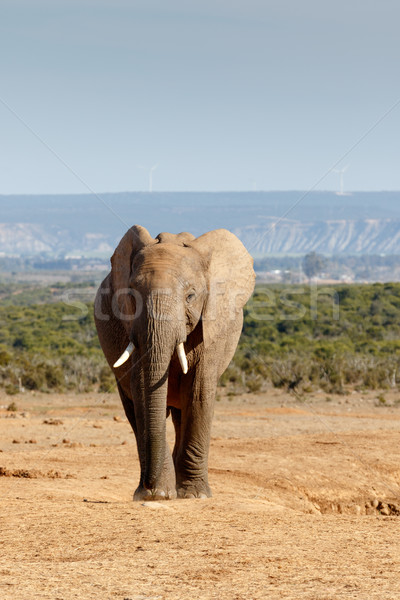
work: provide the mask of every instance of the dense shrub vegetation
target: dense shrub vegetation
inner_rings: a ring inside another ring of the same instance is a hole
[[[243,386],[255,390],[260,389],[267,379],[276,386],[299,391],[321,388],[329,392],[344,393],[348,388],[371,389],[395,387],[400,381],[400,284],[382,284],[327,286],[321,287],[293,286],[257,287],[253,297],[245,309],[245,326],[233,363],[223,377],[222,383],[242,382]]]
[[[382,389],[397,386],[400,382],[400,284],[372,284],[316,288],[305,286],[258,286],[253,297],[246,307],[244,328],[236,355],[220,382],[233,393],[241,391],[258,391],[268,383],[299,392],[317,389],[340,393],[352,388]],[[0,287],[0,386],[11,394],[20,390],[69,391],[81,392],[96,389],[103,392],[115,390],[112,374],[101,352],[94,325],[91,302],[79,300],[79,292],[85,300],[93,293],[93,286],[40,288],[32,290],[25,288],[7,290],[4,285]]]
[[[103,390],[114,389],[113,378],[101,351],[94,324],[92,303],[85,300],[94,296],[94,284],[76,285],[61,285],[50,288],[37,288],[31,289],[27,286],[13,286],[8,291],[3,283],[0,287],[0,384],[10,395],[20,390],[63,391],[73,390],[79,392],[87,391],[98,387]]]

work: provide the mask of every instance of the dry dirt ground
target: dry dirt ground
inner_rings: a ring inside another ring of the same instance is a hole
[[[369,393],[330,398],[321,393],[301,401],[273,389],[269,394],[223,397],[216,405],[210,460],[210,481],[214,495],[210,500],[179,500],[160,503],[133,503],[131,498],[138,479],[138,463],[134,439],[116,396],[95,394],[78,396],[34,394],[0,398],[0,600],[59,600],[82,599],[88,600],[225,599],[239,600],[287,598],[316,600],[400,598],[400,395]],[[17,413],[5,410],[12,400],[17,404]],[[167,432],[172,443],[171,423]]]

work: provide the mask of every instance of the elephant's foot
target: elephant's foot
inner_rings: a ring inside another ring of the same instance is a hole
[[[191,499],[192,498],[206,499],[213,496],[210,488],[207,482],[203,480],[199,480],[193,481],[188,480],[180,483],[177,486],[177,494],[179,498]]]
[[[163,500],[175,499],[177,497],[175,469],[172,458],[168,448],[166,448],[165,458],[162,470],[155,482],[153,487],[149,488],[145,487],[143,483],[145,480],[145,473],[142,471],[139,485],[134,494],[133,499],[134,501]]]
[[[177,493],[175,489],[169,488],[165,488],[165,489],[157,487],[156,489],[150,490],[146,489],[141,485],[139,485],[134,494],[133,499],[135,501],[149,501],[154,500],[154,501],[174,499],[177,497]]]

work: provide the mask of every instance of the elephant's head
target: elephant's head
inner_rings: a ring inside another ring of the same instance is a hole
[[[215,365],[223,364],[223,349],[230,326],[249,297],[254,287],[254,273],[252,267],[252,259],[238,238],[226,230],[214,230],[196,239],[188,232],[175,235],[163,233],[153,239],[144,227],[134,226],[123,237],[111,260],[112,266],[111,277],[113,292],[113,309],[123,323],[129,342],[128,346],[114,365],[118,377],[118,366],[130,359],[136,379],[140,370],[140,391],[142,396],[145,432],[146,462],[144,485],[147,489],[151,489],[161,470],[165,447],[165,430],[168,378],[171,361],[178,355],[183,373],[181,377],[190,377],[185,373],[194,367],[194,353],[190,352],[186,358],[185,347],[191,347],[189,342],[194,331],[201,347],[196,354],[215,352]],[[134,358],[129,358],[136,348]],[[217,365],[216,377],[220,376]]]

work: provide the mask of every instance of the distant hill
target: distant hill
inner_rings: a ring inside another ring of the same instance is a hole
[[[197,236],[211,229],[225,227],[238,235],[253,255],[303,254],[313,250],[326,254],[400,254],[400,192],[357,192],[342,197],[332,192],[292,192],[201,192],[161,192],[145,193],[131,192],[90,195],[0,196],[0,255],[32,256],[36,255],[63,256],[109,256],[120,238],[131,224],[140,224],[148,228],[152,236],[164,231],[178,232],[187,230]]]

